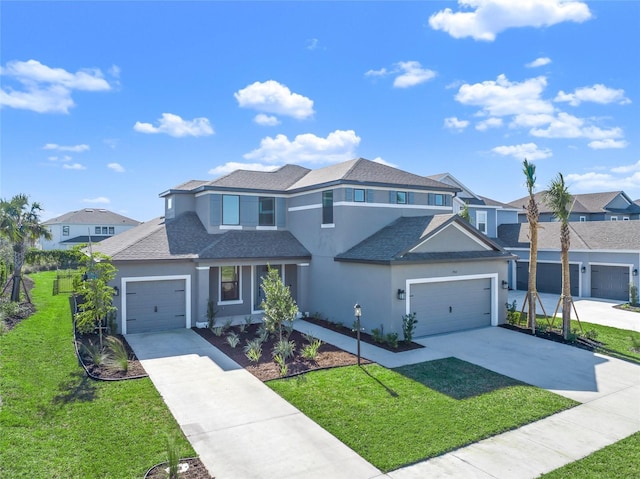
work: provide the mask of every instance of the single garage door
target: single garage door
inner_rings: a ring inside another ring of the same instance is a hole
[[[177,280],[139,281],[128,282],[126,293],[126,311],[127,333],[151,332],[171,329],[186,328],[186,303],[185,280],[179,279]]]
[[[629,268],[624,266],[615,266],[591,265],[591,297],[628,301],[629,299]]]
[[[417,321],[415,335],[420,336],[450,332],[487,326],[491,326],[491,280],[487,278],[479,279],[411,284],[410,289],[410,311],[415,311]]]
[[[538,263],[536,275],[536,288],[538,292],[545,293],[562,294],[562,267],[560,263]],[[517,264],[517,276],[516,289],[526,291],[528,287],[528,274],[529,262],[519,262]],[[579,268],[577,264],[569,264],[570,274],[571,296],[579,296]]]

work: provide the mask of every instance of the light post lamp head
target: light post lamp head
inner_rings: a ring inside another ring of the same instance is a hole
[[[362,314],[361,306],[357,303],[354,306],[354,311],[355,317],[360,318]]]

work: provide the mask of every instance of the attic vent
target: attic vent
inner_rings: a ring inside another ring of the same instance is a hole
[[[108,210],[104,209],[99,209],[98,211],[102,213],[104,213]]]
[[[87,209],[86,207],[85,212],[92,212],[95,210],[88,208]]]

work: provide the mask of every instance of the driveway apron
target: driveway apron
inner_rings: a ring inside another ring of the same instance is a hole
[[[211,474],[218,479],[261,478],[303,478],[308,479],[381,477],[380,472],[332,435],[328,433],[193,331],[181,329],[155,333],[128,335],[127,339],[186,436]]]

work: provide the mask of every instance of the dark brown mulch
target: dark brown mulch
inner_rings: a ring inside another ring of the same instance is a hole
[[[502,324],[501,327],[522,333],[535,336],[544,339],[572,346],[590,351],[596,351],[602,347],[602,343],[597,341],[581,337],[579,337],[574,341],[565,340],[561,332],[557,330],[545,331],[537,331],[533,335],[530,328],[509,324]]]
[[[193,328],[197,333],[245,369],[262,381],[281,378],[280,368],[273,359],[271,352],[278,339],[277,337],[273,337],[262,343],[262,355],[259,363],[254,363],[247,358],[243,349],[247,340],[252,340],[257,337],[256,333],[259,328],[259,324],[252,324],[241,333],[239,325],[232,327],[221,336],[217,336],[209,329]],[[328,343],[323,343],[320,347],[315,361],[305,359],[299,354],[307,343],[302,333],[294,330],[288,338],[296,343],[295,356],[287,360],[287,377],[301,374],[309,371],[357,364],[357,356],[351,354]],[[240,336],[240,343],[233,349],[226,340],[226,335],[232,331]],[[361,357],[361,363],[366,364],[371,362]]]
[[[214,479],[199,458],[187,458],[180,460],[180,463],[185,463],[189,466],[188,470],[178,475],[182,479]],[[166,479],[168,476],[165,469],[168,467],[168,463],[162,463],[151,468],[145,476],[145,479]]]
[[[369,333],[361,332],[361,341],[384,349],[396,353],[425,347],[423,345],[413,342],[408,343],[402,340],[398,340],[398,346],[395,348],[385,343],[376,342]],[[311,317],[305,317],[304,320],[305,321],[321,326],[325,328],[351,337],[356,338],[356,332],[350,328],[342,324],[335,323],[322,319]]]
[[[19,311],[17,315],[4,317],[4,322],[7,331],[12,329],[22,321],[26,319],[30,316],[35,313],[35,306],[31,303],[23,299],[26,301],[20,302]],[[34,284],[33,280],[27,276],[23,274],[23,281],[30,296]],[[0,301],[10,301],[11,284],[6,290],[4,294],[0,297]],[[24,293],[21,285],[21,295],[25,294]]]
[[[92,379],[109,380],[131,379],[148,376],[140,362],[123,335],[114,335],[122,341],[128,353],[129,357],[127,371],[118,370],[103,364],[99,365],[95,365],[87,355],[83,353],[83,349],[82,345],[88,346],[92,344],[95,345],[99,344],[99,335],[96,333],[89,334],[76,334],[76,342],[79,354],[79,360],[89,375]],[[103,335],[103,342],[106,346],[106,335]]]

